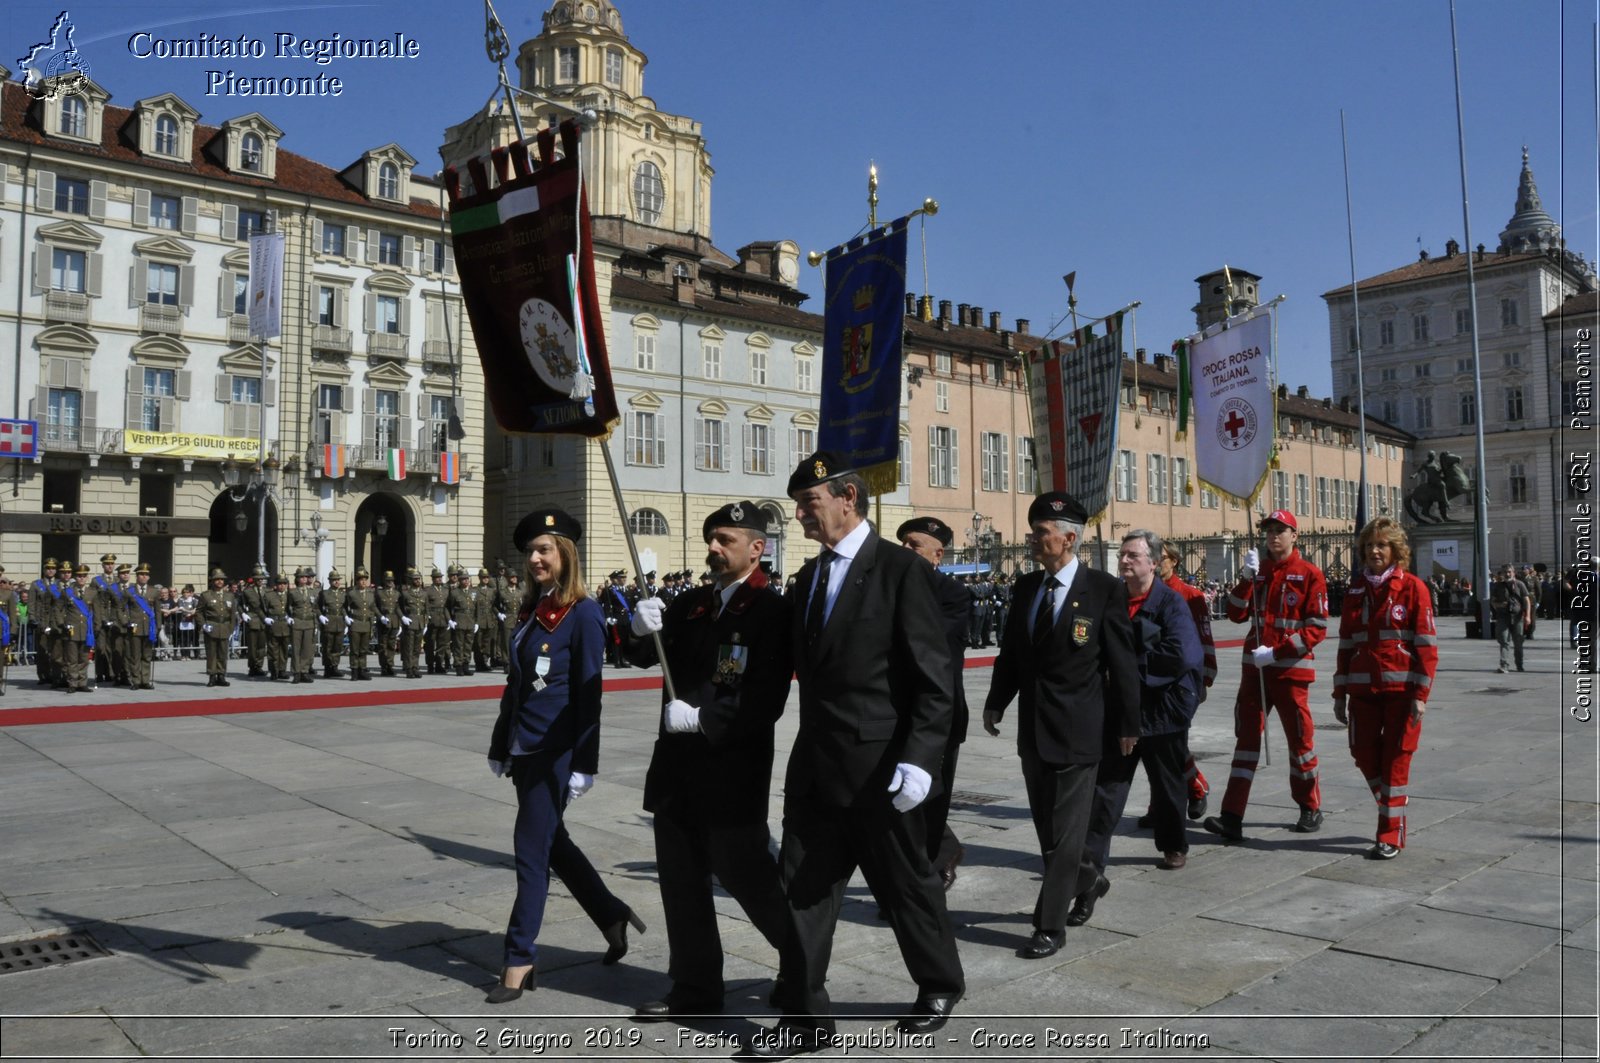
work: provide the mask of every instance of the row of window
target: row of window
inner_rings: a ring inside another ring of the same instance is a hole
[[[770,340],[753,335],[746,343],[748,358],[749,384],[762,387],[769,386],[771,362],[770,357]],[[658,372],[657,335],[654,331],[635,328],[634,336],[634,369],[647,372]],[[708,381],[719,381],[725,379],[725,362],[722,342],[703,340],[700,346],[700,377]],[[795,358],[795,390],[809,393],[815,390],[815,356],[802,353]]]
[[[1419,430],[1428,430],[1435,427],[1434,397],[1430,395],[1416,395],[1408,405],[1396,397],[1384,398],[1381,403],[1380,418],[1386,422]],[[1510,386],[1502,389],[1504,421],[1511,424],[1521,423],[1527,418],[1522,386]],[[1458,426],[1473,426],[1476,422],[1476,398],[1474,392],[1462,392],[1457,395],[1456,412]],[[1563,384],[1563,402],[1576,401],[1576,387]]]
[[[1410,315],[1411,339],[1414,344],[1428,342],[1432,337],[1431,315],[1425,311]],[[1503,297],[1500,301],[1500,326],[1504,329],[1518,328],[1520,321],[1520,307],[1517,299]],[[1395,346],[1395,319],[1385,318],[1378,322],[1378,346],[1383,347]],[[1454,312],[1455,335],[1465,335],[1471,332],[1471,313],[1469,308],[1457,308]],[[1357,350],[1357,327],[1352,323],[1348,328],[1348,350]]]
[[[1186,458],[1152,453],[1146,456],[1146,501],[1151,504],[1190,507],[1193,503],[1194,485],[1191,481],[1190,461]],[[1140,500],[1138,461],[1134,451],[1119,450],[1114,460],[1113,477],[1115,498],[1119,501],[1136,502]],[[1216,509],[1220,497],[1206,489],[1201,489],[1201,508]]]

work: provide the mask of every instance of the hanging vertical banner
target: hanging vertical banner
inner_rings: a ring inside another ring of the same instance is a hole
[[[249,331],[253,338],[271,338],[281,335],[283,273],[285,238],[283,233],[263,233],[250,236],[249,243],[248,305],[247,310]]]
[[[347,450],[345,445],[335,444],[324,444],[323,449],[323,475],[330,478],[336,478],[344,476],[346,472]]]
[[[899,420],[905,293],[906,227],[910,215],[849,244],[834,248],[827,257],[824,336],[818,448],[840,454],[864,477],[872,494],[891,493],[898,486]]]
[[[459,452],[446,452],[440,453],[439,473],[438,477],[441,483],[451,485],[458,483],[460,478]]]
[[[1035,453],[1041,491],[1067,491],[1085,507],[1093,524],[1106,510],[1117,437],[1119,393],[1123,355],[1123,312],[1104,319],[1105,333],[1096,338],[1093,323],[1074,332],[1068,342],[1051,341],[1026,356],[1025,365],[1033,414]]]
[[[556,129],[539,132],[536,161],[525,141],[492,152],[493,176],[482,158],[468,162],[469,189],[453,166],[445,172],[451,207],[452,242],[463,295],[485,375],[486,388],[497,423],[508,432],[606,436],[618,420],[594,271],[590,217],[579,163],[579,126],[569,121],[560,127],[562,155],[556,158]]]
[[[1244,504],[1251,502],[1264,482],[1273,452],[1276,426],[1275,400],[1270,375],[1272,329],[1270,313],[1235,317],[1216,331],[1191,339],[1189,357],[1194,405],[1194,429],[1197,476],[1203,484]]]
[[[390,480],[405,480],[407,473],[407,460],[406,451],[402,448],[388,448],[387,453],[387,475]]]

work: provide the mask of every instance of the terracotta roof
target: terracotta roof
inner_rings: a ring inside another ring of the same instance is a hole
[[[31,118],[30,105],[34,102],[20,83],[7,82],[0,86],[0,140],[35,146],[134,167],[238,186],[242,189],[265,189],[298,194],[399,214],[436,219],[442,214],[437,203],[413,198],[408,207],[367,197],[340,178],[339,171],[278,147],[276,154],[275,180],[251,177],[225,169],[205,150],[212,140],[222,135],[219,127],[195,123],[191,160],[187,163],[142,154],[123,132],[134,112],[130,109],[106,105],[98,145],[44,135]],[[425,188],[436,188],[430,180],[413,173],[410,180]]]
[[[1579,317],[1600,315],[1600,292],[1590,291],[1570,296],[1561,304],[1544,315],[1544,320],[1551,321],[1573,316]]]
[[[1434,257],[1418,260],[1400,268],[1358,281],[1358,287],[1364,291],[1369,288],[1431,280],[1466,271],[1468,254],[1458,253],[1452,256]],[[1481,259],[1474,263],[1475,270],[1491,270],[1542,260],[1550,261],[1560,266],[1560,259],[1551,259],[1544,253],[1503,254],[1486,252]],[[1322,298],[1327,299],[1349,295],[1351,286],[1347,284],[1323,293]]]

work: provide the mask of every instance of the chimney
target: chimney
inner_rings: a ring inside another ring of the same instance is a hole
[[[1175,372],[1175,361],[1171,355],[1163,355],[1159,354],[1155,356],[1154,363],[1155,368],[1159,371],[1168,373]]]
[[[1285,400],[1288,396],[1288,388],[1286,384],[1280,384],[1278,387],[1278,397]]]
[[[1447,240],[1446,247],[1446,258],[1453,258],[1460,252],[1460,244],[1452,238]]]
[[[1480,242],[1476,248],[1476,261],[1482,262],[1485,256],[1485,245]]]
[[[991,311],[989,318],[989,331],[994,332],[1000,332],[1001,313],[997,311]]]
[[[961,326],[965,327],[969,322],[969,318],[970,304],[964,303],[958,303],[956,309],[956,323]]]
[[[1003,330],[1000,333],[1003,347],[1008,350],[1014,349],[1013,336],[1012,332],[1008,330]]]
[[[949,300],[939,300],[939,321],[947,325],[951,321],[952,302]]]
[[[1343,412],[1347,413],[1352,412],[1352,400],[1350,396],[1346,395],[1341,397],[1340,402],[1340,407]]]
[[[1303,384],[1298,386],[1296,392],[1298,398],[1305,399],[1309,399],[1309,386]]]
[[[983,309],[981,306],[974,305],[972,309],[970,322],[973,327],[982,327]]]
[[[1147,350],[1143,346],[1136,349],[1135,356],[1136,362],[1143,364],[1146,360]]]
[[[907,293],[905,297],[905,314],[908,316],[915,316],[917,309],[917,296],[913,293]]]
[[[1425,249],[1419,250],[1419,261],[1428,261],[1429,257],[1429,252]]]
[[[1322,401],[1323,409],[1331,409],[1332,405],[1332,401],[1331,396],[1325,396]]]
[[[1024,336],[1029,335],[1030,320],[1023,318],[1017,318],[1015,331]]]

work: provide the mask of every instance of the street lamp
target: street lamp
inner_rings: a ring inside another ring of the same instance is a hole
[[[369,570],[374,574],[375,582],[382,569],[383,541],[390,526],[387,517],[380,514],[374,522],[374,542],[372,563]]]
[[[258,461],[251,466],[247,480],[243,468],[230,457],[223,462],[221,469],[222,479],[229,498],[240,507],[233,522],[241,533],[248,529],[248,517],[246,511],[253,499],[257,514],[257,566],[265,569],[265,533],[267,500],[279,484],[280,478],[279,462],[269,455],[264,461]]]

